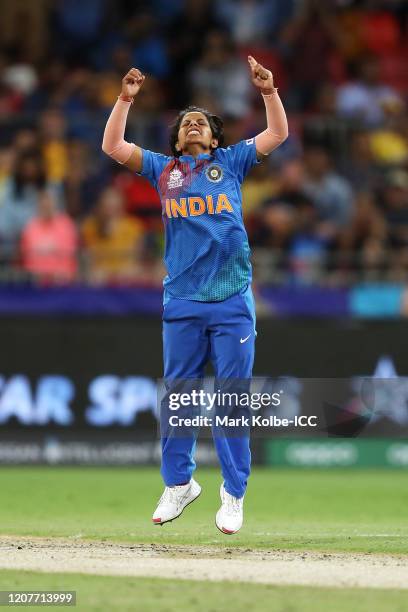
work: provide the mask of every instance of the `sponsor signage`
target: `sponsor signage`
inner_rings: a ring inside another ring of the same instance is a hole
[[[360,439],[300,439],[296,440],[279,439],[265,441],[265,462],[269,465],[302,468],[352,468],[357,467],[408,468],[408,440]]]

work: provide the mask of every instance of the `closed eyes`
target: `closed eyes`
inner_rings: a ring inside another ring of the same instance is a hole
[[[181,126],[185,127],[191,124],[192,122],[188,120],[187,120],[181,124],[183,125]],[[207,125],[207,123],[203,120],[198,120],[198,121],[194,123],[196,123],[200,125]]]

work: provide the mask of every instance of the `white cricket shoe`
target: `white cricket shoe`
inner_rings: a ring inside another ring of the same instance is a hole
[[[159,501],[156,509],[153,515],[152,520],[154,524],[161,525],[167,522],[171,521],[180,516],[184,509],[188,505],[198,498],[201,492],[201,486],[192,478],[188,484],[171,487],[166,487]]]
[[[223,483],[220,489],[221,507],[217,513],[215,522],[218,529],[225,534],[231,535],[239,531],[243,523],[243,502],[244,498],[238,498],[231,495],[226,491]]]

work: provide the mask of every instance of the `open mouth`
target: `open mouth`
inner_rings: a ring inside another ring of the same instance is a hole
[[[190,129],[187,133],[187,135],[201,135],[201,133],[197,128],[194,128]]]

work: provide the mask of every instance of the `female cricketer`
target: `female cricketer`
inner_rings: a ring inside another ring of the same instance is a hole
[[[243,221],[241,187],[244,178],[251,168],[283,142],[288,134],[286,115],[270,72],[249,55],[248,60],[253,84],[261,90],[266,110],[267,129],[254,137],[223,149],[223,120],[204,109],[191,106],[179,113],[170,135],[171,156],[155,153],[125,141],[124,136],[128,112],[146,77],[133,67],[122,80],[122,90],[107,122],[102,145],[103,151],[115,160],[148,179],[157,190],[161,200],[166,242],[164,258],[167,270],[164,287],[163,334],[164,380],[202,379],[206,363],[211,360],[218,379],[250,379],[254,360],[255,332],[255,315],[251,284],[250,250]],[[160,524],[174,520],[201,492],[201,486],[193,479],[195,437],[162,436],[162,472],[165,490],[153,515],[153,523]],[[216,526],[225,534],[237,533],[243,522],[243,500],[250,471],[250,457],[249,436],[213,436],[222,471],[221,506],[216,515]]]

